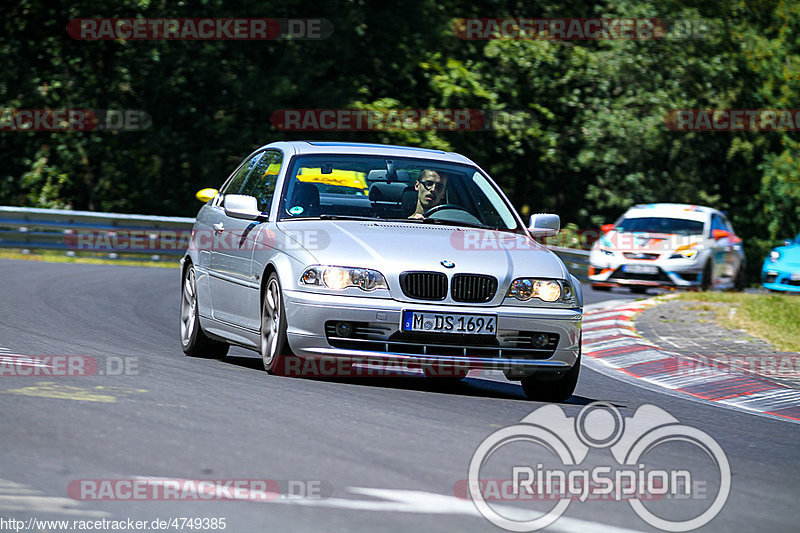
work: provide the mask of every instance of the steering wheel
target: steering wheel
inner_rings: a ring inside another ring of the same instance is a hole
[[[459,205],[453,204],[444,204],[435,206],[423,213],[423,217],[427,218],[436,213],[442,210],[449,209],[464,211],[473,216],[469,211],[469,210]]]

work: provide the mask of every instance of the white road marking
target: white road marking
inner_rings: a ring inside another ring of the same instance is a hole
[[[659,374],[645,378],[650,381],[671,389],[680,389],[693,385],[724,381],[738,376],[716,372],[692,372],[686,375]]]
[[[800,391],[789,389],[781,388],[756,393],[743,395],[719,401],[722,403],[747,409],[767,412],[789,407],[794,407],[800,404]]]
[[[589,352],[595,352],[620,347],[630,346],[631,342],[630,336],[625,338],[615,338],[598,341],[591,341],[587,342],[584,338],[583,344],[588,349]]]
[[[90,518],[111,516],[109,513],[77,507],[81,503],[69,498],[44,496],[42,492],[12,481],[0,479],[0,510],[5,512],[18,511],[29,513],[51,513],[80,516]]]
[[[586,316],[586,320],[590,320],[601,319],[606,317],[617,316],[625,316],[630,317],[634,316],[638,312],[630,310],[614,310],[610,311],[606,311],[594,313],[589,311]]]
[[[264,504],[271,503],[361,511],[413,513],[418,514],[464,515],[483,519],[472,501],[453,496],[418,490],[370,488],[366,487],[346,487],[345,492],[370,498],[368,499],[333,497],[327,498],[287,498],[261,499],[255,503]],[[568,533],[583,533],[587,531],[606,533],[639,533],[638,530],[618,527],[597,522],[561,516],[547,530]],[[497,504],[491,506],[499,513],[514,520],[529,520],[534,517],[533,510]],[[157,479],[163,482],[170,481],[183,484],[187,479],[146,476],[136,476],[136,479]],[[245,491],[241,500],[252,500],[251,494]]]
[[[607,336],[611,336],[624,335],[630,337],[640,337],[632,329],[626,328],[611,328],[607,329],[590,331],[583,331],[583,340],[590,340],[596,338],[601,338]]]
[[[42,361],[33,359],[29,355],[17,354],[5,354],[0,355],[0,364],[11,364],[15,366],[26,367],[31,367],[52,368],[53,365],[44,364]]]
[[[622,354],[604,357],[602,359],[604,363],[610,366],[618,368],[625,368],[637,364],[662,360],[671,359],[670,355],[655,349],[648,349]]]

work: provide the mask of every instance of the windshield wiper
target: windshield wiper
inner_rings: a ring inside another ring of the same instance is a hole
[[[427,218],[390,219],[385,220],[410,222],[415,223],[419,223],[436,224],[452,226],[465,226],[473,228],[493,230],[497,231],[499,228],[490,226],[480,223],[475,223],[471,222],[427,217]]]
[[[322,220],[360,220],[375,221],[380,219],[373,217],[354,215],[341,215],[323,214],[316,217]]]

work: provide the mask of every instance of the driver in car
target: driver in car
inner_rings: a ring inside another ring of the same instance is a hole
[[[447,175],[441,175],[433,170],[428,169],[422,171],[419,175],[415,184],[415,189],[418,194],[416,210],[409,218],[421,219],[426,211],[440,204],[443,199],[447,180]]]

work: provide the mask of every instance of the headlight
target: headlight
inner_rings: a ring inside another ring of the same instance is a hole
[[[518,278],[513,281],[508,292],[507,297],[512,297],[521,301],[525,301],[536,298],[546,302],[555,302],[561,300],[564,302],[571,302],[574,298],[574,290],[569,282],[565,281],[561,282],[553,280],[544,280],[532,278]]]
[[[776,262],[780,259],[781,255],[781,253],[780,252],[776,250],[772,250],[769,254],[768,258],[770,262]]]
[[[357,287],[365,291],[372,291],[378,289],[388,289],[384,276],[379,271],[363,268],[327,266],[313,266],[306,269],[301,276],[300,282],[305,285],[325,287],[336,290],[341,290],[350,287]]]
[[[598,247],[599,251],[606,255],[611,256],[615,255],[614,254],[613,250],[600,246],[602,247]]]
[[[675,251],[670,257],[670,259],[693,259],[698,253],[698,251],[693,249],[684,249],[686,250]]]

